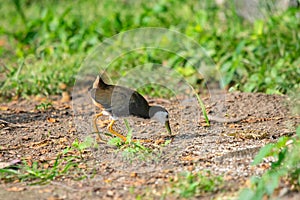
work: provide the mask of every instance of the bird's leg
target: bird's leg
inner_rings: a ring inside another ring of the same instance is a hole
[[[108,126],[108,128],[109,132],[110,132],[116,136],[120,138],[125,142],[126,142],[126,137],[121,134],[120,134],[114,130],[113,129],[112,127],[115,122],[115,120],[112,120]]]
[[[97,132],[99,132],[96,122],[98,118],[99,117],[103,115],[103,113],[101,112],[99,113],[98,114],[94,116],[94,122],[93,120],[94,130]]]
[[[95,132],[97,132],[98,136],[98,140],[101,141],[106,141],[104,140],[103,140],[101,136],[100,135],[99,128],[98,130],[97,123],[96,124],[98,117],[102,116],[104,114],[101,112],[96,115],[95,116],[93,122],[93,124]]]
[[[117,132],[113,129],[113,126],[115,122],[115,120],[112,120],[108,126],[108,128],[107,126],[109,132],[113,134],[123,140],[123,142],[126,142],[127,140],[127,138],[121,134]],[[154,140],[146,139],[134,139],[131,141],[135,142],[148,143],[153,141]],[[97,118],[97,117],[98,116],[98,117],[102,115],[97,114],[99,115],[97,115],[94,117]],[[100,135],[99,136],[101,139]],[[98,133],[99,135],[99,132]]]

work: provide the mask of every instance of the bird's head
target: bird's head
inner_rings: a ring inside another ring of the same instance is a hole
[[[149,116],[150,118],[159,122],[163,124],[165,124],[167,130],[169,134],[171,134],[171,130],[169,122],[169,115],[168,111],[164,108],[160,106],[151,106],[149,110]]]

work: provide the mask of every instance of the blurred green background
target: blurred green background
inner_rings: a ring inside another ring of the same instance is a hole
[[[66,0],[62,1],[56,0],[41,1],[37,0],[11,1],[0,1],[0,69],[1,100],[8,100],[14,97],[25,97],[31,95],[42,95],[61,94],[65,84],[71,88],[74,83],[75,75],[84,59],[91,52],[105,39],[124,31],[142,27],[163,27],[178,31],[192,38],[202,46],[215,63],[218,69],[222,74],[225,85],[232,90],[239,90],[249,92],[286,93],[299,90],[300,86],[300,15],[299,8],[292,7],[280,12],[276,12],[269,7],[265,16],[250,21],[240,16],[237,11],[236,5],[231,1],[218,6],[214,1],[172,0],[141,1],[125,0],[104,0],[100,1],[92,0]],[[161,63],[166,60],[172,63],[171,67],[185,76],[195,87],[200,81],[196,78],[197,70],[187,65],[185,61],[171,62],[174,58],[169,54],[163,59],[160,54],[153,53],[143,56],[134,56],[118,64],[134,66],[139,62],[146,63],[152,62]],[[192,53],[192,49],[187,49],[187,54]]]

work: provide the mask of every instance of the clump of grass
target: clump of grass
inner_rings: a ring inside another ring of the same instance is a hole
[[[269,144],[263,147],[260,151],[256,156],[252,164],[255,165],[262,163],[264,158],[269,157],[274,157],[277,161],[272,162],[270,167],[261,177],[253,176],[251,179],[251,186],[248,188],[242,190],[239,196],[239,199],[246,199],[250,200],[268,198],[274,198],[276,195],[275,190],[280,187],[280,182],[285,182],[289,187],[289,191],[300,191],[300,165],[299,167],[300,159],[299,153],[300,149],[300,126],[298,126],[297,131],[297,136],[292,138],[288,137],[282,137],[275,143]]]
[[[165,147],[170,144],[171,140],[166,140],[163,144],[159,145],[154,144],[152,143],[148,143],[149,145],[147,146],[143,144],[138,140],[133,140],[132,138],[132,134],[133,130],[126,119],[124,119],[125,124],[127,129],[126,140],[126,142],[123,142],[120,138],[116,137],[112,138],[108,141],[108,144],[112,145],[117,147],[117,152],[121,152],[122,156],[127,160],[131,162],[146,161],[158,161],[162,154],[162,148]]]
[[[67,152],[68,151],[74,149],[72,150],[77,150],[80,154],[80,156],[83,160],[83,156],[82,156],[85,150],[89,148],[97,148],[98,146],[98,145],[94,140],[93,138],[89,137],[85,137],[83,141],[81,142],[77,139],[74,140],[71,147],[66,149],[65,151]]]
[[[75,161],[75,157],[62,157],[61,153],[60,155],[58,155],[52,167],[47,168],[43,168],[43,165],[39,164],[37,161],[33,162],[30,166],[25,160],[21,165],[14,166],[15,169],[0,169],[0,178],[6,182],[11,182],[17,180],[21,181],[22,182],[28,182],[31,184],[44,184],[48,183],[53,180],[58,178],[61,176],[66,175],[70,172],[71,168],[77,167],[77,163]]]
[[[48,110],[53,107],[52,103],[50,102],[43,102],[35,106],[35,109],[42,111],[44,111]]]
[[[86,149],[89,148],[95,147],[95,142],[92,138],[88,137],[81,142],[77,139],[73,142],[72,146],[67,148],[58,154],[53,164],[50,163],[50,161],[41,163],[37,161],[32,162],[32,164],[25,160],[21,164],[12,166],[8,168],[0,169],[0,180],[7,182],[12,182],[17,180],[23,182],[27,182],[33,185],[40,184],[46,184],[52,181],[61,177],[70,175],[73,179],[82,179],[86,177],[85,175],[79,178],[77,173],[76,176],[71,176],[72,173],[76,168],[78,166],[79,162],[83,160],[83,154]],[[72,151],[72,155],[68,154]]]
[[[172,180],[171,181],[171,187],[167,189],[169,190],[166,193],[179,195],[182,198],[200,197],[199,196],[215,192],[221,189],[223,185],[223,178],[220,176],[216,176],[212,174],[208,171],[204,171],[196,173],[187,172],[179,174],[177,177]]]
[[[108,144],[118,147],[118,151],[121,151],[123,156],[128,159],[130,160],[135,159],[145,160],[148,156],[148,159],[152,154],[153,152],[151,148],[148,148],[143,145],[138,141],[133,141],[132,138],[132,132],[133,130],[126,119],[124,119],[125,124],[127,129],[126,142],[124,142],[119,138],[118,137],[112,138],[108,141]]]

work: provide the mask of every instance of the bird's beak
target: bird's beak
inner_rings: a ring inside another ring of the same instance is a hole
[[[170,126],[169,121],[166,121],[165,124],[165,126],[169,134],[172,134]]]

